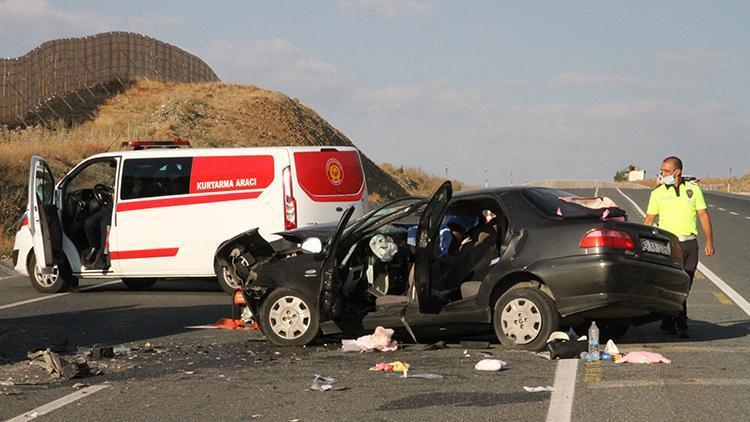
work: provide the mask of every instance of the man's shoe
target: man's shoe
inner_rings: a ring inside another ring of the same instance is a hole
[[[83,256],[83,262],[84,266],[88,267],[92,265],[94,262],[97,256],[97,248],[93,247],[89,247],[91,248],[87,249]]]

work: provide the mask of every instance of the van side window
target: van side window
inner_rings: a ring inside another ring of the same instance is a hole
[[[192,162],[192,157],[176,157],[170,158],[129,159],[124,161],[122,180],[121,199],[133,199],[163,196],[188,194],[190,190],[190,178]]]

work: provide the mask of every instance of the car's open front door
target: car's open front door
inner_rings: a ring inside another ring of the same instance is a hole
[[[336,303],[335,297],[341,293],[336,291],[335,281],[336,259],[337,252],[341,239],[342,233],[346,227],[355,209],[353,206],[345,210],[341,217],[336,230],[332,236],[325,252],[326,256],[322,269],[322,278],[320,300],[321,317],[329,319],[335,316],[334,310]]]
[[[43,274],[52,273],[55,266],[63,263],[62,240],[62,231],[58,211],[55,204],[55,185],[52,173],[46,162],[41,157],[33,156],[31,162],[28,191],[29,228],[32,235],[34,252],[37,264]]]
[[[433,306],[432,290],[433,282],[442,276],[438,262],[439,252],[439,232],[441,223],[452,195],[452,185],[450,181],[445,181],[433,195],[421,216],[417,232],[416,247],[415,282],[417,293],[417,299],[420,312],[438,312],[437,306]]]

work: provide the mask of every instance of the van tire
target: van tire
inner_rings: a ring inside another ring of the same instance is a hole
[[[78,282],[77,278],[73,276],[69,265],[66,258],[63,264],[55,267],[56,273],[46,276],[41,274],[37,269],[36,263],[36,259],[33,249],[29,256],[27,268],[31,284],[37,292],[50,294],[66,292],[72,287],[78,286]]]
[[[157,282],[157,278],[123,278],[122,281],[129,289],[137,291],[147,290],[151,287]]]
[[[237,280],[233,279],[232,273],[229,269],[229,264],[223,260],[219,260],[215,266],[215,271],[217,275],[218,282],[223,291],[228,294],[232,295],[241,288]]]
[[[263,301],[260,314],[260,324],[263,332],[273,344],[281,346],[297,346],[309,344],[316,339],[319,333],[319,314],[316,304],[310,298],[298,291],[281,287],[272,291]],[[292,328],[293,332],[285,330],[286,318],[292,319],[289,324]]]
[[[550,335],[559,328],[559,315],[552,299],[540,290],[536,288],[520,287],[522,288],[512,288],[499,297],[494,305],[493,324],[496,335],[503,346],[513,349],[532,351],[538,351],[544,348]]]

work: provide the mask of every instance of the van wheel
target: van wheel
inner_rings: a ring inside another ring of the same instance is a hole
[[[280,346],[296,346],[310,344],[319,334],[319,313],[311,300],[298,291],[283,288],[272,291],[264,300],[261,311],[261,328],[271,342]]]
[[[494,307],[493,324],[496,335],[503,346],[515,349],[534,351],[539,351],[544,347],[548,338],[559,326],[559,315],[552,301],[546,294],[535,288],[514,288],[509,290],[498,299]]]
[[[123,278],[122,281],[129,289],[138,291],[145,290],[149,289],[151,287],[157,282],[157,278]]]
[[[31,254],[29,259],[27,268],[31,284],[38,292],[45,293],[59,293],[68,291],[72,287],[76,287],[78,280],[73,275],[66,259],[62,265],[55,266],[51,274],[42,274],[36,263],[36,258],[32,249]]]
[[[223,291],[230,295],[234,294],[238,289],[241,289],[241,286],[230,266],[226,261],[220,260],[222,261],[217,262],[215,270],[217,275],[218,282]]]

